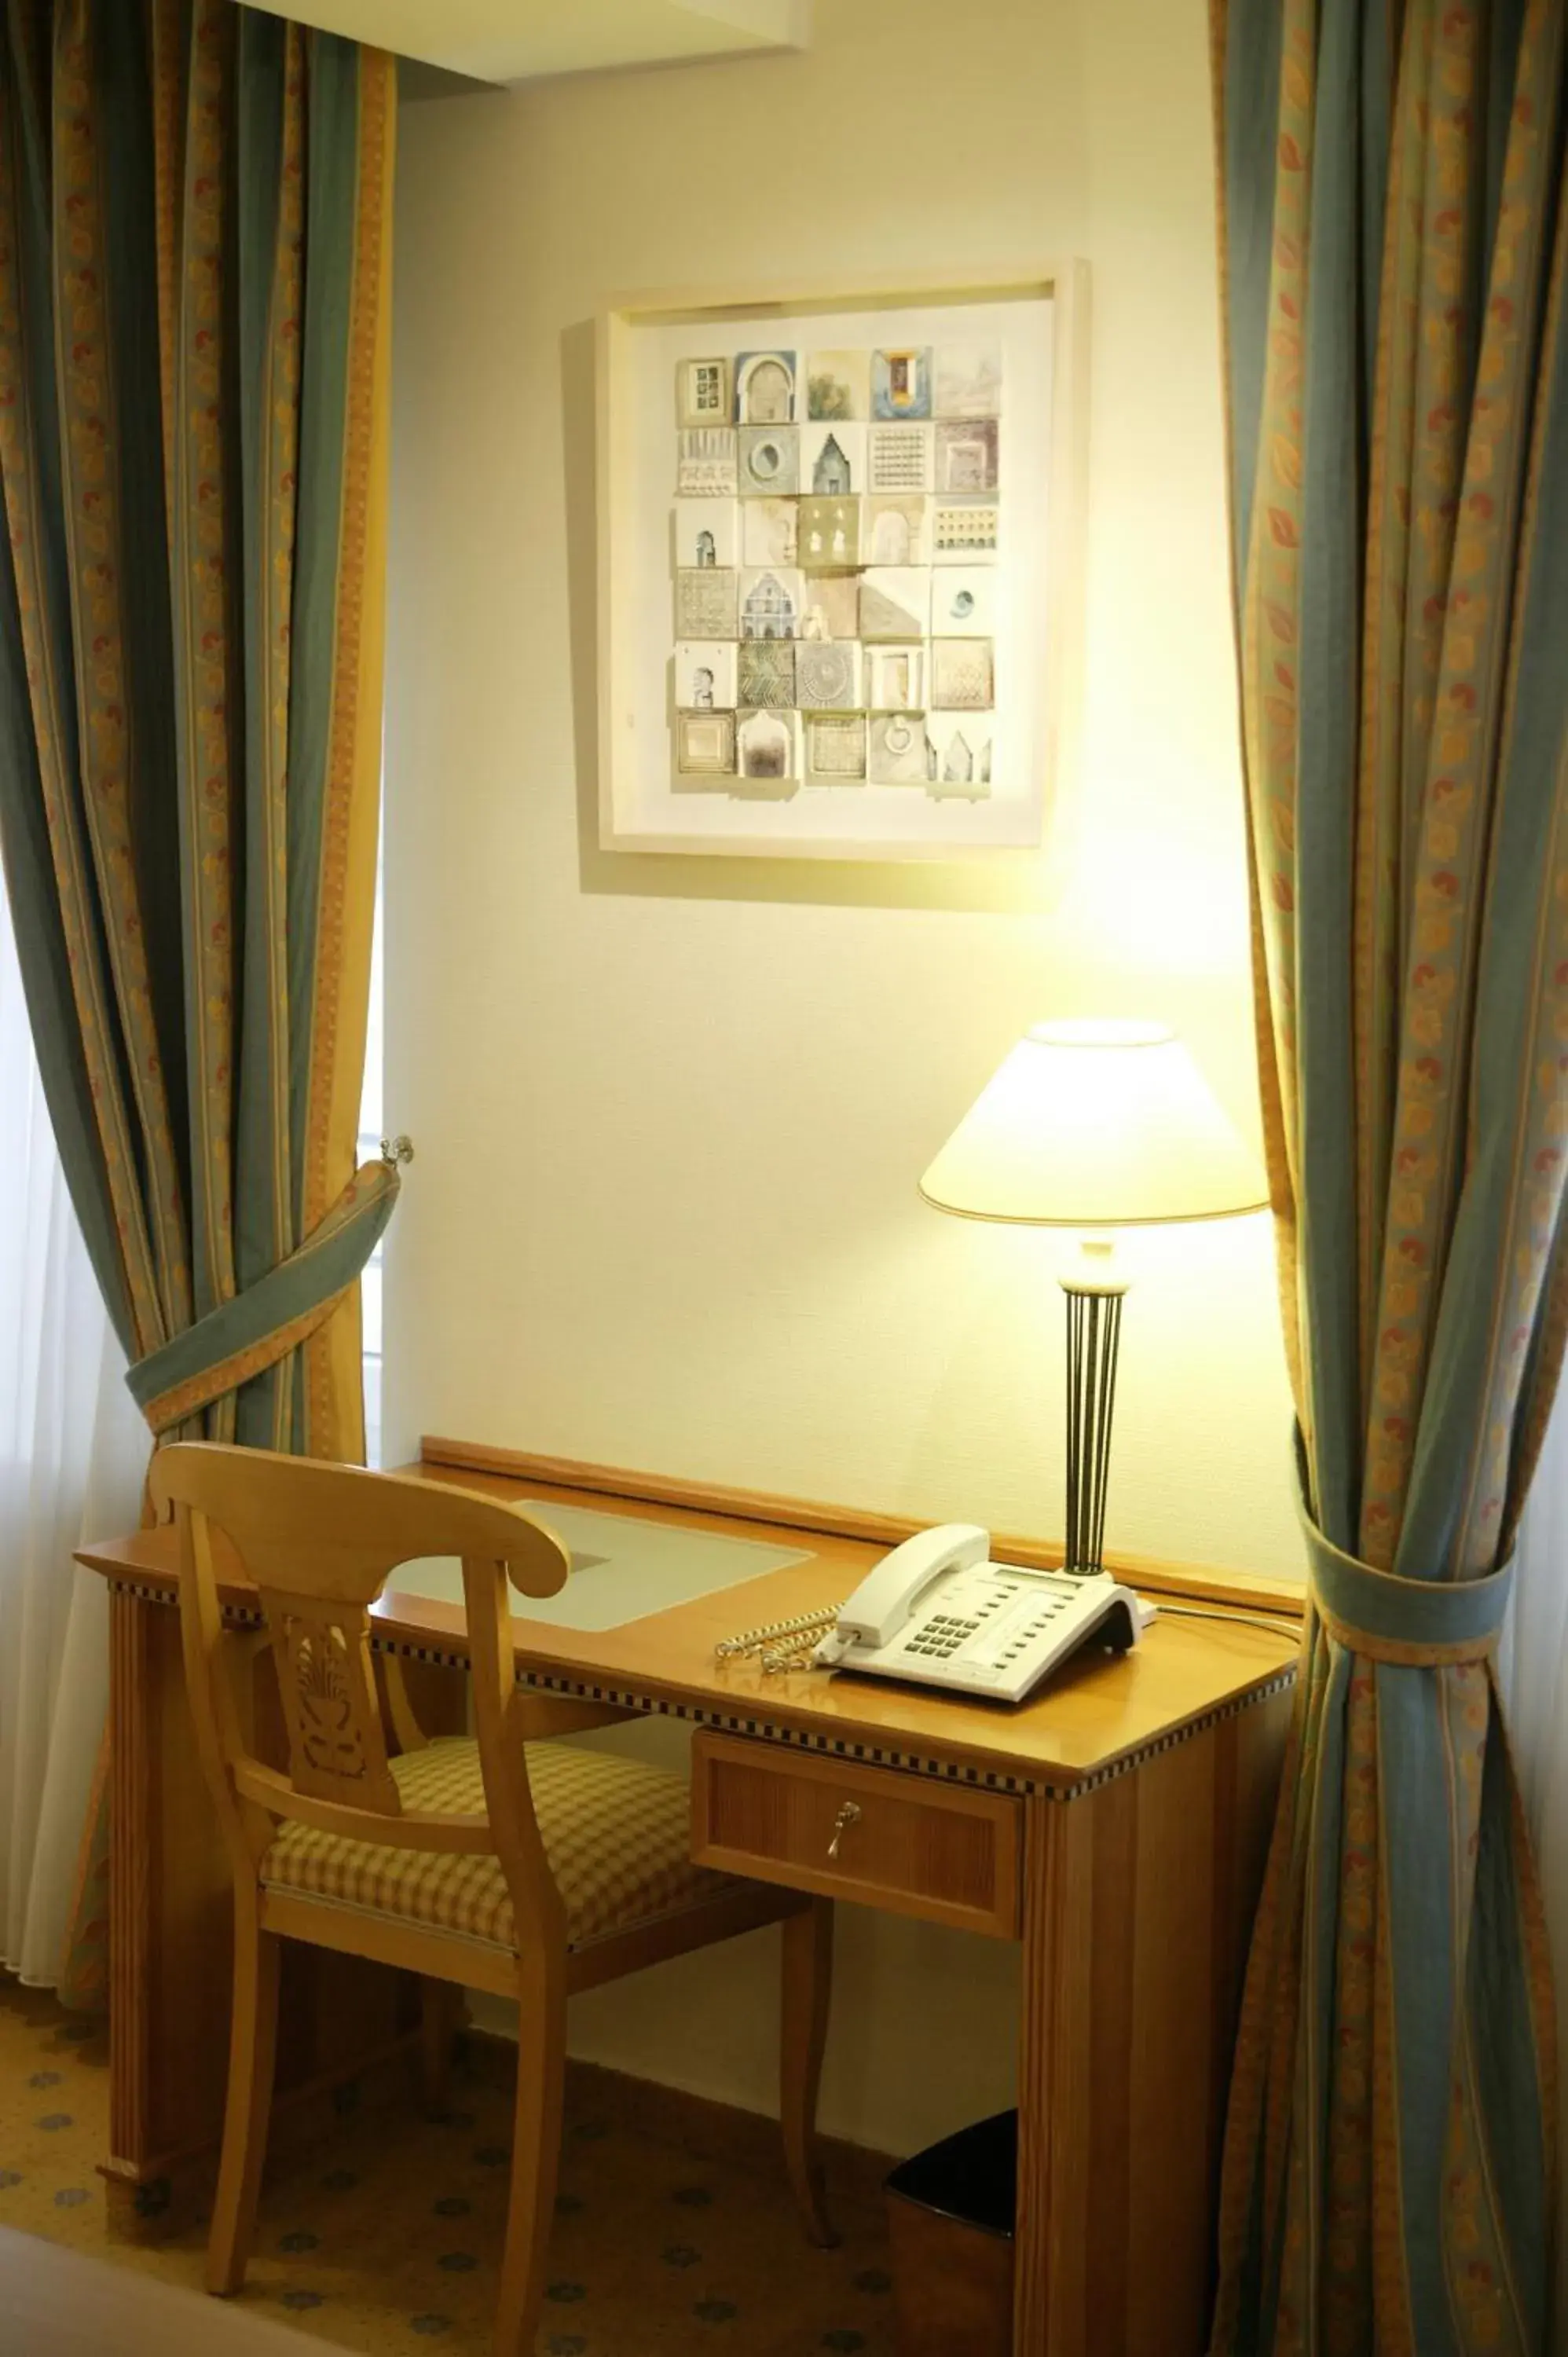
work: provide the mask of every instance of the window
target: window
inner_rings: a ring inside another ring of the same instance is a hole
[[[361,1163],[378,1155],[384,1134],[383,1089],[384,999],[382,873],[378,862],[365,1063],[360,1114],[357,1160]],[[367,1465],[376,1467],[381,1463],[382,1302],[383,1243],[378,1243],[361,1279],[363,1372]]]

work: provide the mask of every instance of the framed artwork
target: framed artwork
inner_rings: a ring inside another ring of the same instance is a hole
[[[610,306],[598,319],[600,843],[612,850],[785,857],[939,859],[1039,846],[1077,667],[1087,285],[1082,264],[1027,274],[718,295],[655,296]]]

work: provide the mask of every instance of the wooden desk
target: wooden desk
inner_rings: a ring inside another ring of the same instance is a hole
[[[806,1560],[598,1634],[514,1620],[519,1683],[567,1706],[675,1716],[700,1729],[693,1805],[700,1853],[762,1875],[1023,1941],[1017,2357],[1200,2357],[1206,2342],[1218,2156],[1234,2020],[1287,1723],[1299,1613],[1288,1589],[1246,1588],[1167,1565],[1133,1566],[1139,1585],[1176,1603],[1207,1596],[1279,1618],[1275,1623],[1161,1617],[1133,1654],[1074,1664],[1031,1706],[1011,1710],[821,1672],[766,1677],[754,1661],[715,1662],[719,1638],[842,1598],[908,1523],[427,1441],[418,1470],[427,1478],[809,1549]],[[165,1529],[83,1549],[80,1560],[109,1577],[113,1598],[112,2178],[139,2196],[217,2138],[226,2049],[228,1876],[193,1755],[180,1669],[173,1534]],[[282,2045],[279,2083],[298,2087],[393,2042],[403,2019],[392,1977],[338,1957],[300,1955]],[[376,1609],[376,1648],[426,1681],[421,1712],[467,1663],[461,1609],[390,1587]],[[831,1864],[817,1830],[850,1798],[861,1807],[865,1832]],[[247,1582],[235,1576],[224,1591],[241,1661],[258,1617]],[[998,1539],[1004,1560],[1055,1560],[1049,1547]],[[252,1707],[266,1713],[265,1678],[252,1677]]]

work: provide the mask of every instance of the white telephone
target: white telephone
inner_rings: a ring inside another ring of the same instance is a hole
[[[948,1523],[917,1534],[886,1555],[840,1610],[836,1627],[815,1648],[816,1663],[920,1682],[1011,1702],[1023,1700],[1040,1680],[1092,1636],[1117,1652],[1136,1644],[1153,1609],[1105,1575],[1033,1570],[989,1562],[990,1534],[977,1526]]]

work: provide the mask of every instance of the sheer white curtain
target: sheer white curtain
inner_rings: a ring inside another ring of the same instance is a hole
[[[107,1595],[102,1581],[71,1563],[78,1541],[135,1525],[148,1448],[145,1426],[123,1386],[124,1360],[111,1329],[67,1194],[38,1081],[4,892],[0,890],[0,1964],[29,1981],[52,1985],[59,1975],[107,1704]]]
[[[1560,2029],[1568,2033],[1568,1384],[1561,1385],[1519,1536],[1513,1598],[1498,1661],[1509,1724],[1542,1882],[1557,1989]],[[1568,2169],[1560,2178],[1556,2327],[1552,2341],[1557,2357],[1568,2357]],[[1568,2154],[1568,2075],[1563,2076],[1562,2149]]]

